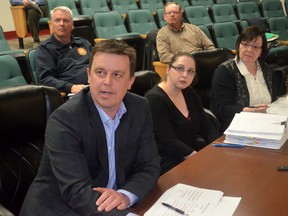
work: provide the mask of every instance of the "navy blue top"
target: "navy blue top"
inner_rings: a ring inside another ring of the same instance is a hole
[[[52,34],[52,36],[40,44],[36,52],[36,72],[38,76],[39,83],[45,85],[54,87],[60,91],[63,91],[67,93],[71,93],[71,87],[75,84],[88,84],[87,71],[89,60],[90,55],[92,48],[91,44],[85,39],[79,37],[75,37],[71,36],[71,42],[67,44],[63,44],[59,41]]]

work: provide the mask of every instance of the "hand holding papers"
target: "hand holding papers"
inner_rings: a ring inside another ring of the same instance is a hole
[[[183,184],[177,184],[171,188],[166,191],[156,202],[143,216],[178,216],[182,215],[197,216],[232,216],[240,201],[242,198],[223,197],[223,192],[221,191],[199,188]],[[168,208],[161,203],[166,203],[170,206],[173,206],[173,208]],[[181,211],[181,214],[174,210],[177,209]]]
[[[256,113],[246,112],[236,113],[230,125],[224,133],[226,137],[224,141],[226,143],[239,144],[265,148],[278,149],[284,144],[288,137],[288,134],[286,126],[287,124],[287,116],[283,115]]]
[[[35,4],[37,3],[31,0],[29,0],[29,2],[31,6],[32,7],[40,12],[41,16],[43,16],[43,14],[41,10],[37,4]]]

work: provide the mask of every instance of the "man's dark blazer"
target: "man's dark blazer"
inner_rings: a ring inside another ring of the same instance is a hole
[[[106,137],[104,127],[99,114],[92,99],[89,88],[85,89],[69,100],[55,111],[50,117],[47,124],[45,140],[45,147],[40,167],[37,175],[29,190],[22,207],[20,215],[25,216],[32,216],[36,215],[47,216],[112,215],[127,215],[127,211],[119,211],[115,210],[108,213],[103,212],[99,214],[95,203],[100,194],[91,190],[94,187],[106,187],[109,175]],[[152,189],[158,180],[160,169],[160,165],[157,147],[154,139],[152,125],[152,119],[148,103],[145,98],[139,96],[128,92],[123,100],[127,111],[120,120],[120,123],[115,133],[116,178],[118,189],[124,189],[138,196],[140,200]]]

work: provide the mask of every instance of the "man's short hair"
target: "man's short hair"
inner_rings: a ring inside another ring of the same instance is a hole
[[[71,9],[65,6],[57,6],[59,7],[55,7],[52,11],[51,9],[51,13],[50,11],[51,18],[55,12],[59,10],[63,12],[69,13],[70,14],[72,19],[73,19],[73,12],[70,10]]]
[[[107,39],[109,40],[104,40],[97,43],[95,45],[92,50],[90,57],[89,66],[89,70],[91,70],[92,65],[94,57],[96,53],[104,53],[120,55],[128,56],[129,57],[130,65],[130,76],[134,76],[136,63],[136,53],[135,49],[126,44],[124,41],[120,40],[112,39]]]

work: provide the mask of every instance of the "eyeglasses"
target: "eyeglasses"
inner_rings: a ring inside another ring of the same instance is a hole
[[[169,11],[171,12],[166,12],[163,14],[168,15],[174,14],[177,15],[181,14],[180,13],[180,11]]]
[[[254,50],[258,50],[262,48],[262,46],[254,45],[244,41],[241,41],[241,46],[242,44],[243,48],[248,49],[250,47]]]
[[[175,66],[171,65],[170,67],[176,70],[176,71],[180,73],[184,73],[186,71],[188,72],[186,73],[192,76],[195,76],[196,75],[196,71],[194,69],[190,69],[186,70],[183,66]]]

